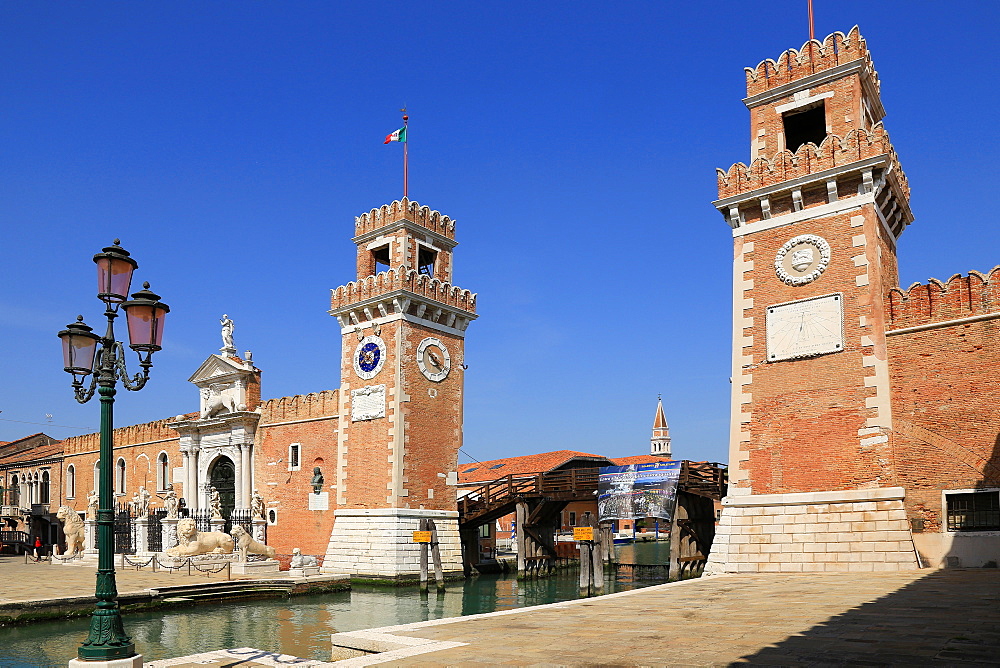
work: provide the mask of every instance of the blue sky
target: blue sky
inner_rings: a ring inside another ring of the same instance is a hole
[[[731,234],[715,208],[715,169],[748,159],[749,147],[743,68],[802,44],[807,36],[805,0],[762,3],[434,2],[407,3],[247,2],[6,2],[0,3],[0,228],[2,242],[0,441],[42,431],[59,438],[97,428],[98,406],[73,401],[55,333],[81,312],[94,325],[100,318],[91,256],[117,236],[140,263],[136,281],[148,280],[173,308],[149,386],[140,393],[119,392],[115,419],[118,426],[196,410],[198,394],[186,379],[220,344],[218,321],[223,312],[234,318],[236,344],[262,368],[265,398],[337,388],[340,333],[327,311],[329,290],[354,278],[353,216],[401,196],[401,149],[381,140],[399,125],[399,107],[410,109],[411,197],[457,220],[456,283],[478,293],[480,318],[467,331],[465,452],[480,460],[564,448],[621,456],[647,452],[657,393],[662,393],[677,457],[725,461],[728,452]],[[991,2],[815,1],[819,36],[860,23],[881,78],[887,126],[911,184],[916,220],[899,242],[902,284],[1000,264],[1000,231],[993,208],[998,143],[996,34],[1000,5]]]

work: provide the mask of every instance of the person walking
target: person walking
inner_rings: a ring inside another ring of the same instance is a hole
[[[43,546],[40,536],[36,536],[33,548],[34,554],[35,562],[41,561]]]

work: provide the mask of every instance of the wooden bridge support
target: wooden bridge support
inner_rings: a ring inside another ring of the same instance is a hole
[[[533,576],[546,575],[552,572],[557,555],[555,547],[555,540],[559,515],[565,506],[565,502],[551,502],[545,499],[536,500],[519,500],[514,508],[517,525],[517,562],[519,578]]]
[[[670,561],[672,569],[676,569],[673,574],[679,580],[699,573],[704,567],[714,539],[715,531],[715,512],[714,499],[678,490],[676,508],[671,528],[670,541]]]

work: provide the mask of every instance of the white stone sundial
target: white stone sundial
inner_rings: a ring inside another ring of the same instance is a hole
[[[799,358],[842,351],[844,338],[843,329],[843,294],[837,293],[766,307],[767,362]]]

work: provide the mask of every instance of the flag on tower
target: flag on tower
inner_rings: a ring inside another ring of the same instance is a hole
[[[407,140],[406,135],[406,127],[401,128],[386,136],[384,143],[385,144],[392,142],[399,142],[406,143]]]

